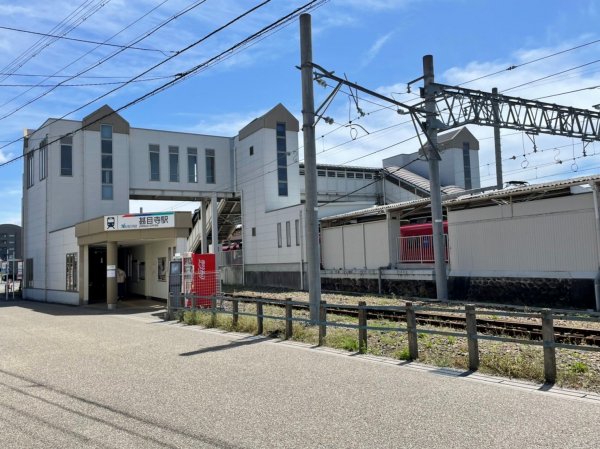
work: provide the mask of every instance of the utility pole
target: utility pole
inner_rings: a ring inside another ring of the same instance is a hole
[[[497,181],[497,189],[500,190],[503,188],[502,159],[501,148],[500,133],[500,129],[499,108],[498,101],[493,101],[493,110],[495,123],[494,130],[495,156],[496,173]],[[491,90],[493,95],[497,95],[499,90],[495,87]]]
[[[306,241],[308,270],[308,280],[310,311],[310,319],[315,321],[319,320],[319,306],[321,298],[320,261],[318,219],[316,154],[315,133],[314,124],[315,120],[314,111],[313,73],[312,62],[312,47],[311,14],[301,14],[300,19],[301,73],[302,85],[302,105],[305,171],[306,209]]]
[[[443,225],[443,220],[441,196],[441,187],[439,169],[439,156],[437,150],[438,145],[437,136],[436,96],[432,89],[434,81],[434,67],[432,55],[425,55],[423,59],[424,93],[425,95],[426,129],[429,143],[427,149],[430,178],[431,207],[433,230],[432,240],[434,251],[437,298],[442,301],[448,301],[448,291],[447,282],[445,240]]]

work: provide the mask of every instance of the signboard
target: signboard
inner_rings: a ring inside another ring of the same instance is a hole
[[[105,231],[120,230],[135,230],[161,228],[172,228],[175,226],[174,219],[174,212],[165,212],[161,213],[149,213],[118,215],[112,215],[104,216],[104,225]]]
[[[17,278],[18,280],[22,280],[23,267],[23,263],[24,262],[21,261],[17,262]]]

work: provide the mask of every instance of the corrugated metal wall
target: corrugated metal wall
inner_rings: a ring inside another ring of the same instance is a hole
[[[456,271],[594,271],[598,269],[598,259],[595,224],[592,198],[591,194],[557,198],[513,205],[512,218],[510,205],[499,206],[461,211],[450,211],[449,216],[449,229],[451,270]]]
[[[375,269],[389,264],[389,253],[387,221],[378,222],[323,229],[321,242],[322,248],[324,269]]]

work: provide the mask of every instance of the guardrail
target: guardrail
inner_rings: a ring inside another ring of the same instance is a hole
[[[235,250],[225,251],[219,252],[219,266],[234,266],[243,265],[243,249]]]
[[[172,319],[174,310],[199,311],[213,313],[213,323],[216,323],[216,313],[232,314],[233,326],[237,326],[239,316],[248,316],[257,318],[257,334],[263,334],[263,319],[285,320],[285,339],[291,338],[293,321],[319,326],[319,345],[322,345],[327,333],[327,327],[340,327],[358,330],[359,353],[365,353],[367,349],[367,331],[396,332],[406,332],[408,337],[409,359],[414,360],[418,358],[418,333],[423,333],[466,338],[468,346],[469,369],[475,371],[480,367],[478,340],[488,340],[543,347],[545,381],[551,384],[556,382],[556,348],[600,352],[600,347],[555,343],[554,315],[551,309],[544,309],[539,313],[504,312],[496,311],[477,311],[472,304],[466,305],[464,309],[454,309],[431,307],[415,307],[410,301],[404,306],[367,306],[365,301],[360,301],[358,305],[328,304],[325,300],[319,303],[319,321],[292,316],[292,306],[297,305],[307,306],[307,302],[292,301],[290,297],[284,300],[261,298],[240,298],[220,296],[201,297],[196,295],[175,295],[170,293],[165,316],[166,321]],[[529,340],[477,334],[477,315],[491,315],[513,317],[540,318],[542,326],[542,340]],[[442,331],[418,328],[415,311],[428,311],[452,313],[464,313],[466,318],[466,333]],[[367,310],[371,311],[375,310],[406,313],[406,327],[391,327],[369,326],[367,320]],[[354,309],[358,311],[358,325],[327,321],[327,315],[339,309]],[[600,323],[600,316],[581,316],[561,314],[559,319],[569,321],[594,322]],[[264,315],[263,304],[285,307],[285,316]],[[239,312],[239,302],[256,303],[257,313]],[[181,304],[198,304],[200,300],[210,301],[210,308],[180,307]],[[225,302],[232,302],[231,310],[225,310]]]

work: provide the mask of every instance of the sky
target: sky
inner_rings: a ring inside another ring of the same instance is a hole
[[[312,12],[314,62],[372,90],[413,104],[418,98],[407,90],[406,83],[422,75],[422,56],[433,54],[437,83],[456,84],[498,71],[502,72],[464,86],[489,92],[494,87],[511,95],[532,99],[600,85],[600,42],[511,70],[504,69],[599,39],[600,0],[560,1],[550,0],[506,1],[466,0],[332,0]],[[19,60],[14,75],[0,78],[0,164],[22,154],[22,142],[9,143],[23,136],[23,128],[36,129],[49,117],[61,117],[119,86],[115,85],[92,85],[72,87],[26,87],[33,84],[55,84],[63,79],[23,75],[73,75],[95,65],[93,69],[67,83],[86,84],[122,81],[138,75],[262,2],[258,0],[207,0],[135,45],[146,50],[128,49],[101,63],[119,48],[59,40]],[[293,22],[282,30],[191,78],[120,113],[134,127],[234,136],[246,124],[281,102],[301,120],[301,90],[298,22]],[[73,21],[87,11],[98,10],[66,35],[70,38],[102,42],[119,32],[109,43],[126,45],[197,1],[189,0],[34,0],[4,0],[0,5],[0,26],[47,33],[68,16]],[[380,167],[382,159],[401,153],[413,153],[418,147],[416,138],[397,144],[415,135],[413,125],[395,111],[381,106],[381,101],[361,95],[359,106],[367,115],[359,119],[346,94],[338,94],[326,114],[336,122],[317,126],[317,162]],[[542,182],[600,172],[600,144],[589,144],[584,159],[582,142],[558,136],[537,136],[535,144],[520,132],[502,130],[503,171],[505,180]],[[172,76],[203,62],[309,1],[305,0],[275,0],[148,73],[142,82],[132,83],[66,117],[79,120],[106,103],[115,109],[172,79],[146,80],[151,77]],[[23,164],[22,159],[0,168],[0,223],[20,224]],[[41,37],[0,28],[0,73],[7,73],[11,64],[31,48]],[[480,181],[482,186],[495,184],[493,128],[472,126],[468,127],[480,141]],[[600,88],[552,97],[544,101],[589,109],[600,103]],[[191,203],[131,201],[130,210],[191,210],[198,206]],[[315,85],[315,101],[318,105],[331,90]],[[352,120],[366,130],[341,126]]]

